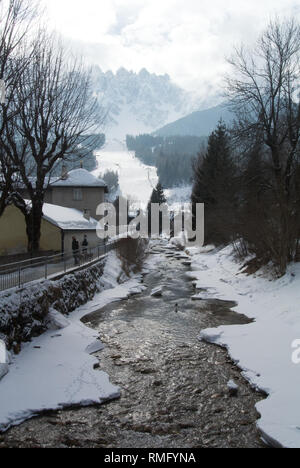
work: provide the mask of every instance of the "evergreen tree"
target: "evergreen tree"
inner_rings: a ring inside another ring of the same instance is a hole
[[[109,193],[110,192],[118,191],[117,190],[119,187],[119,176],[118,172],[116,172],[108,170],[103,176],[99,176],[99,178],[103,180],[107,185]]]
[[[178,186],[182,184],[190,184],[193,172],[192,167],[194,159],[202,145],[207,143],[207,138],[202,137],[184,136],[160,137],[154,137],[150,135],[140,135],[136,137],[127,136],[127,149],[135,152],[135,156],[145,164],[156,167],[159,178],[165,188],[170,188]]]
[[[166,201],[167,201],[165,196],[163,187],[162,186],[160,181],[154,190],[153,190],[149,204],[149,208],[151,204],[161,204],[159,205],[166,203]]]
[[[234,231],[234,227],[235,210],[237,199],[237,168],[232,154],[230,137],[226,126],[221,120],[216,129],[209,138],[208,147],[206,153],[198,155],[198,159],[194,166],[194,183],[192,197],[192,204],[205,203],[206,235],[206,241],[210,242],[214,242],[218,244],[229,241]]]
[[[149,235],[151,235],[151,213],[152,213],[151,209],[151,205],[153,204],[157,204],[161,205],[166,203],[166,199],[163,188],[161,184],[161,182],[159,182],[155,189],[153,191],[148,206],[148,225]],[[162,232],[162,213],[160,213],[159,232],[160,235]]]

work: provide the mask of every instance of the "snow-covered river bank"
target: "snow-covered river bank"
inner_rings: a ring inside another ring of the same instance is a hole
[[[195,301],[193,284],[187,274],[189,270],[185,259],[157,244],[151,253],[148,266],[149,271],[144,280],[144,290],[126,301],[111,302],[120,298],[127,299],[130,292],[138,293],[138,282],[132,282],[101,294],[91,303],[80,308],[74,315],[75,319],[83,318],[93,339],[99,335],[106,348],[95,355],[100,361],[100,369],[93,372],[108,374],[114,390],[120,388],[121,398],[103,406],[99,406],[55,412],[24,423],[0,437],[0,446],[120,447],[263,447],[255,424],[258,417],[254,407],[264,396],[251,390],[223,349],[199,341],[198,336],[202,328],[249,323],[245,317],[231,311],[235,303],[220,300]],[[238,394],[235,398],[230,395],[227,383],[232,380],[238,384]],[[74,375],[74,383],[87,384],[85,375]],[[151,297],[152,290],[158,287],[162,287],[162,297]],[[90,370],[94,362],[88,361]]]
[[[0,382],[0,431],[21,423],[44,411],[55,410],[71,406],[86,406],[92,404],[98,404],[119,397],[120,389],[110,383],[108,374],[101,372],[95,372],[94,366],[98,364],[98,360],[91,355],[104,348],[96,331],[87,327],[81,322],[81,318],[89,311],[100,308],[111,302],[125,299],[137,291],[141,291],[140,278],[129,280],[120,285],[117,280],[122,271],[120,262],[113,251],[109,256],[105,268],[102,283],[103,292],[96,295],[93,301],[89,302],[87,306],[79,308],[67,317],[52,309],[49,315],[49,330],[29,343],[23,345],[20,355],[13,357],[8,373]]]
[[[254,387],[266,392],[269,396],[258,403],[256,407],[261,416],[257,424],[266,441],[272,445],[288,448],[300,448],[300,410],[299,399],[300,377],[299,351],[300,343],[300,263],[290,265],[285,276],[276,280],[272,279],[266,270],[250,276],[241,273],[241,264],[234,260],[232,246],[228,247],[218,251],[205,252],[193,251],[191,276],[197,288],[205,288],[208,292],[207,297],[236,301],[237,305],[234,310],[249,317],[254,322],[241,326],[222,326],[217,329],[211,328],[202,331],[200,338],[226,348],[233,359],[243,371],[243,374]]]

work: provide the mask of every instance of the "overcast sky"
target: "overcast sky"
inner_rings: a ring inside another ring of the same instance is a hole
[[[149,71],[161,74],[168,73],[174,81],[187,90],[196,91],[201,87],[209,92],[210,88],[217,90],[226,67],[225,56],[230,54],[234,44],[253,42],[259,33],[274,15],[281,17],[292,16],[300,18],[300,0],[42,0],[46,5],[50,26],[56,29],[67,38],[77,42],[88,60],[97,64],[105,71],[109,69],[115,71],[122,66],[131,70],[138,71],[145,66]]]

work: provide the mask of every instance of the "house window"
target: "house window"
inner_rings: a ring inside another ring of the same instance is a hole
[[[73,191],[73,197],[74,201],[82,201],[83,199],[83,193],[81,188],[75,188]]]

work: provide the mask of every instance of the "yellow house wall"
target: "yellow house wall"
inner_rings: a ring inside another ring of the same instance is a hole
[[[26,231],[26,225],[24,217],[20,210],[13,206],[8,206],[0,218],[0,255],[8,255],[22,253],[26,253],[28,243]],[[53,225],[46,220],[42,220],[41,233],[42,231],[40,246],[41,250],[48,251],[52,250],[57,251],[61,251],[61,232],[59,228]]]
[[[54,225],[43,219],[42,222],[41,230],[40,249],[43,251],[55,251],[60,252],[62,247],[62,241],[61,232],[60,228],[59,228]]]
[[[26,228],[24,220],[24,217],[20,211],[13,206],[8,206],[0,218],[0,255],[7,255],[17,253],[27,253],[27,241]]]

